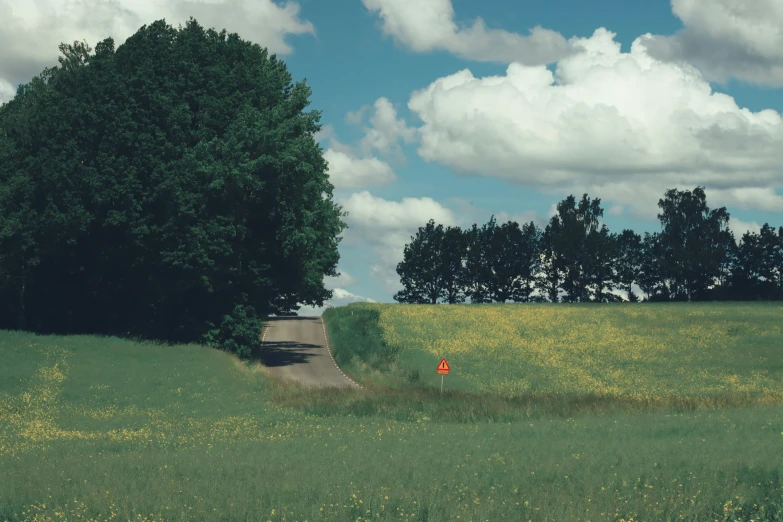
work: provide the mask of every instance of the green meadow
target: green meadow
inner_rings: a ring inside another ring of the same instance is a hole
[[[441,379],[434,369],[444,356],[454,370],[445,378],[450,388],[513,396],[548,393],[563,395],[599,395],[657,401],[665,398],[735,400],[741,397],[770,402],[783,401],[783,303],[551,304],[499,304],[436,306],[359,303],[346,307],[325,312],[341,364],[361,378],[400,384],[400,380],[439,388]],[[370,339],[359,339],[368,321],[378,327]],[[380,367],[373,359],[386,352],[394,364]],[[351,348],[363,345],[370,352],[353,354]]]
[[[325,318],[337,361],[365,387],[360,390],[307,389],[271,379],[257,362],[241,363],[230,355],[201,345],[168,345],[92,336],[40,336],[19,332],[0,331],[0,521],[109,520],[234,520],[238,521],[457,520],[783,521],[783,408],[777,394],[783,356],[778,305],[706,305],[700,304],[597,308],[580,312],[551,305],[551,321],[563,310],[566,325],[598,320],[591,343],[582,344],[569,328],[549,328],[547,335],[561,336],[562,343],[551,342],[531,324],[519,329],[528,344],[502,341],[500,322],[469,323],[481,307],[432,307],[438,313],[420,321],[393,318],[409,307],[355,305],[326,311]],[[435,370],[440,340],[484,325],[487,342],[447,353],[452,369],[442,395]],[[655,336],[666,340],[655,354],[612,350],[595,343],[611,342],[613,328],[623,327],[642,345],[655,347]],[[639,379],[637,394],[620,373],[633,370],[631,360],[663,376],[683,365],[687,369],[657,388],[652,378]],[[520,351],[512,358],[532,360],[501,371],[490,359],[512,348]],[[548,345],[559,351],[556,357],[531,359]],[[508,386],[516,372],[528,385]],[[673,332],[694,334],[677,345]],[[624,316],[629,310],[651,315],[643,319]],[[576,355],[565,350],[566,343],[576,343]],[[711,340],[699,339],[704,331],[715,333]],[[410,314],[430,313],[410,306]]]

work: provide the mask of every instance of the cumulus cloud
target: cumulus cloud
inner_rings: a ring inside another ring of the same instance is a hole
[[[729,221],[728,227],[734,234],[735,239],[738,243],[746,232],[759,233],[761,229],[760,225],[754,221],[747,222],[731,217]]]
[[[329,163],[328,171],[331,182],[337,189],[363,187],[375,185],[385,185],[395,181],[396,177],[390,165],[375,157],[365,158],[359,158],[349,153],[329,148],[323,153],[324,159]]]
[[[481,18],[477,18],[470,27],[460,27],[455,20],[455,14],[451,0],[362,0],[364,7],[381,18],[383,32],[402,45],[416,52],[447,51],[466,59],[506,63],[515,62],[530,64],[546,64],[557,60],[569,51],[569,44],[560,33],[539,27],[534,27],[528,36],[487,27]]]
[[[394,268],[402,259],[405,244],[410,242],[410,237],[416,234],[418,228],[423,226],[431,219],[445,226],[456,224],[457,218],[451,210],[431,198],[403,198],[399,201],[392,201],[377,197],[366,191],[361,191],[339,201],[344,210],[348,211],[348,215],[345,219],[349,227],[343,234],[345,246],[358,246],[370,250],[371,260],[371,276],[383,284],[385,289],[391,293],[398,289],[399,278]]]
[[[574,44],[583,51],[558,61],[554,74],[543,66],[509,65],[505,75],[475,78],[468,69],[440,79],[411,95],[408,108],[421,119],[419,155],[425,160],[443,163],[457,172],[489,176],[566,193],[578,188],[607,202],[653,210],[666,188],[692,188],[699,184],[725,190],[745,189],[734,194],[759,194],[747,191],[748,186],[763,190],[770,204],[775,203],[772,188],[783,184],[783,146],[783,125],[780,114],[772,110],[754,112],[738,106],[731,96],[715,92],[694,67],[654,59],[637,38],[629,53],[623,53],[611,32],[600,28],[589,38],[575,40]]]
[[[338,189],[355,188],[391,184],[397,179],[390,164],[374,156],[372,152],[379,151],[387,154],[395,151],[401,156],[402,154],[398,143],[400,139],[409,142],[415,138],[415,129],[408,127],[402,119],[397,117],[396,111],[387,98],[379,98],[372,107],[364,106],[357,111],[348,113],[345,120],[361,126],[368,111],[372,111],[369,121],[370,126],[364,126],[365,136],[358,144],[362,154],[357,154],[353,148],[338,141],[334,129],[331,125],[325,125],[315,136],[316,141],[328,143],[324,156],[328,163],[329,176],[333,185]]]
[[[783,212],[783,196],[777,194],[773,188],[768,187],[764,188],[758,187],[742,187],[740,188],[711,190],[708,194],[708,198],[715,201],[717,206],[726,206],[731,208],[754,209],[771,212]]]
[[[324,284],[326,288],[331,290],[340,289],[351,286],[357,282],[350,274],[343,270],[337,270],[341,274],[338,276],[328,276],[324,278]]]
[[[464,229],[471,228],[474,223],[479,227],[488,222],[491,216],[494,215],[497,223],[502,224],[510,221],[514,221],[521,225],[532,222],[541,227],[545,226],[548,222],[548,218],[539,214],[532,210],[527,210],[520,212],[510,212],[499,210],[482,208],[463,198],[451,198],[451,202],[455,207],[455,213],[457,217],[457,225]]]
[[[373,195],[366,190],[352,194],[339,202],[349,213],[349,223],[365,230],[371,230],[373,234],[382,234],[397,230],[406,230],[417,229],[431,219],[438,223],[446,225],[452,224],[456,221],[452,211],[431,198],[427,197],[418,198],[412,197],[403,198],[399,201],[390,201]]]
[[[369,126],[363,125],[365,135],[360,142],[360,146],[365,154],[370,154],[376,150],[385,155],[394,154],[404,159],[398,142],[411,143],[416,140],[416,129],[408,126],[403,118],[398,117],[396,109],[387,98],[383,97],[377,99],[372,107],[366,105],[353,112],[349,112],[346,116],[347,121],[356,125],[362,125],[367,113],[371,113],[369,117]]]
[[[734,78],[758,84],[777,87],[783,86],[783,32],[779,29],[783,24],[783,3],[779,0],[754,0],[750,2],[740,2],[736,0],[671,0],[673,13],[683,22],[684,28],[673,36],[650,35],[643,40],[651,55],[667,61],[682,61],[692,63],[701,70],[708,79],[721,82]]]
[[[333,298],[325,302],[323,307],[307,306],[301,306],[297,313],[300,316],[321,316],[326,309],[330,307],[336,307],[343,306],[355,302],[375,302],[373,299],[354,294],[342,288],[335,288],[333,291]]]
[[[0,10],[3,14],[3,22],[0,26],[0,103],[9,100],[15,93],[18,84],[27,82],[46,67],[57,65],[58,45],[63,42],[70,43],[85,40],[93,48],[98,41],[112,36],[117,46],[144,25],[163,18],[173,26],[182,25],[192,16],[203,26],[237,33],[243,38],[269,48],[270,52],[284,55],[293,51],[285,40],[288,35],[314,34],[315,29],[309,21],[301,19],[299,12],[300,8],[297,2],[277,3],[272,0],[204,0],[200,1],[128,0],[103,1],[99,0],[29,0],[22,2],[11,0],[0,0]]]

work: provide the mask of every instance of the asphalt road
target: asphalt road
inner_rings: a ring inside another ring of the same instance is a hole
[[[306,385],[317,386],[349,387],[358,385],[343,374],[332,358],[322,318],[316,317],[296,316],[298,317],[275,317],[269,318],[263,334],[259,354],[261,361],[272,375],[288,380],[296,380]]]

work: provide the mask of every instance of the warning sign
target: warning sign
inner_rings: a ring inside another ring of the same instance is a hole
[[[440,374],[444,375],[449,373],[450,367],[447,362],[445,358],[442,358],[437,368],[438,374]]]

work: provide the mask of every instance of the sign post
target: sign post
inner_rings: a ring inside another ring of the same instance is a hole
[[[449,373],[450,367],[447,362],[445,358],[442,358],[437,368],[437,372],[441,375],[442,379],[441,380],[441,393],[442,395],[443,387],[443,381],[444,377],[443,376]]]

